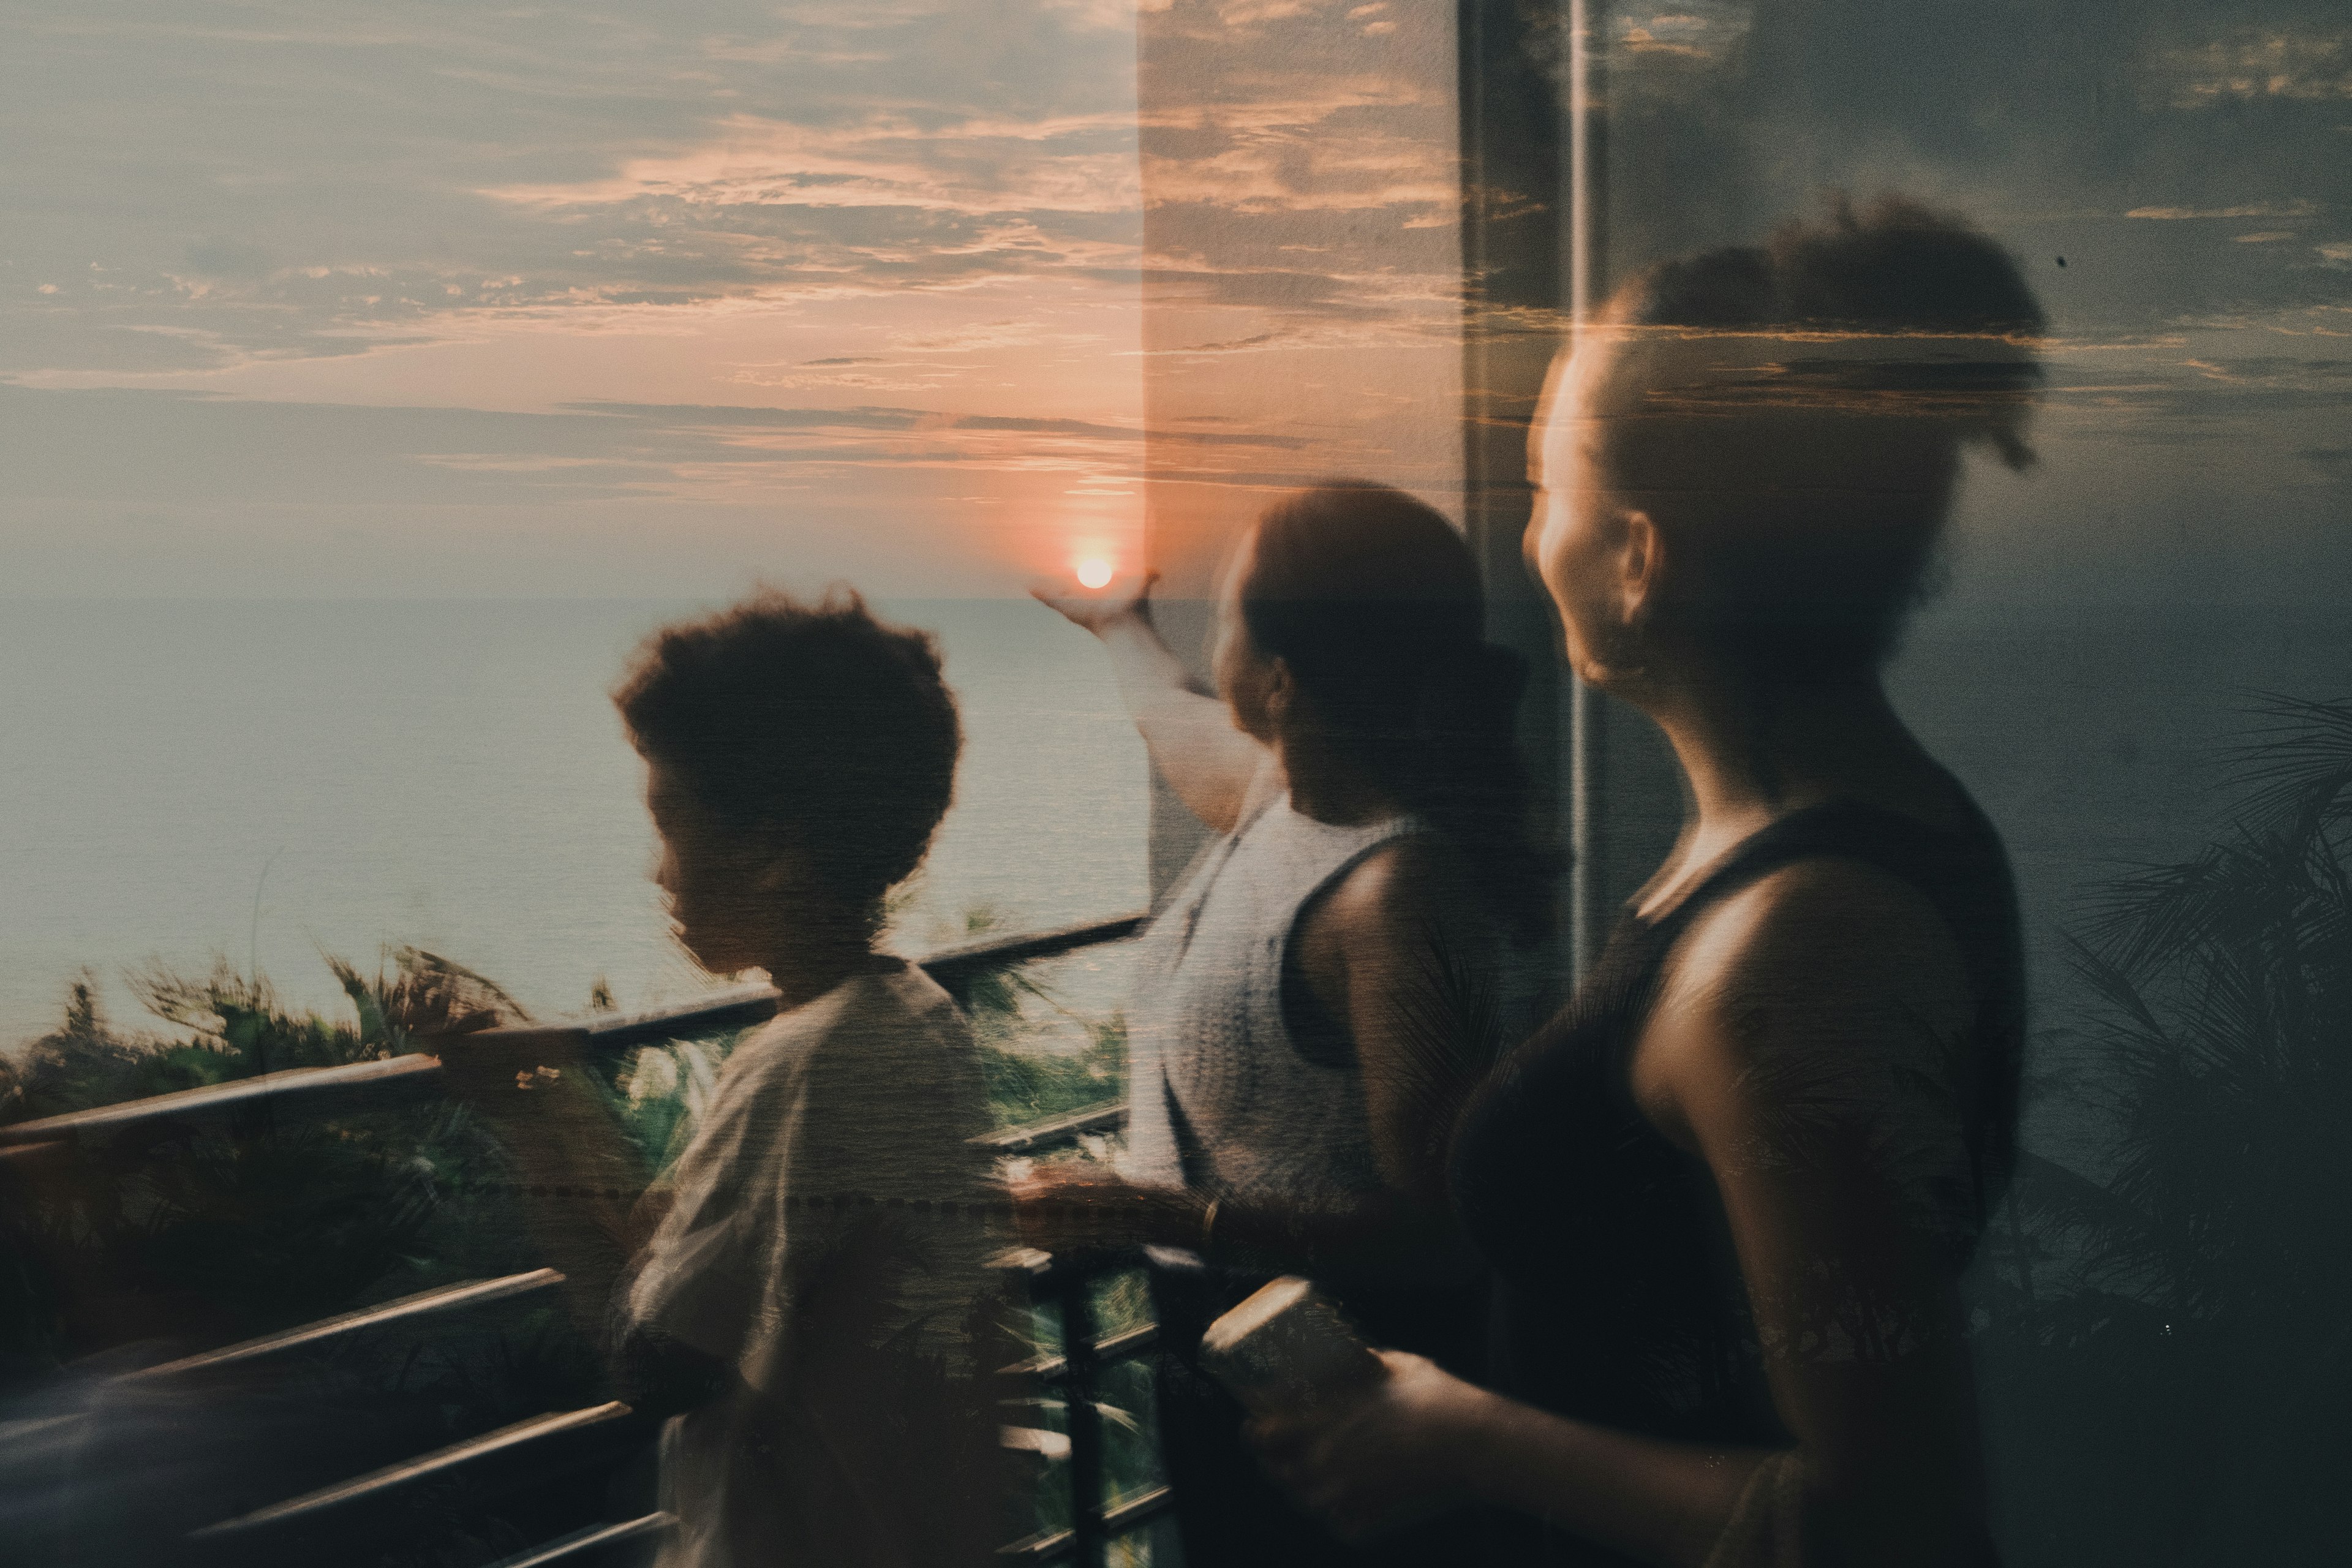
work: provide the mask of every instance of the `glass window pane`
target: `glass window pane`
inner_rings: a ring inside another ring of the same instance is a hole
[[[1984,1366],[2003,1539],[2018,1563],[2290,1560],[2323,1540],[2311,1460],[2343,1399],[2335,1310],[2302,1258],[2343,1223],[2341,1139],[2309,1119],[2313,1093],[2336,1108],[2343,955],[2307,945],[2341,916],[2343,784],[2352,631],[2341,585],[2352,581],[2352,466],[2346,445],[2352,283],[2345,213],[2352,210],[2352,37],[2339,6],[2314,4],[2020,5],[1984,0],[1903,7],[1842,0],[1697,0],[1591,7],[1601,145],[1591,191],[1603,291],[1661,258],[1766,239],[1777,225],[1895,192],[1961,215],[2010,249],[2050,316],[2049,377],[2027,469],[1971,462],[1938,584],[1890,673],[1900,709],[1992,816],[2014,856],[2027,920],[2035,1024],[2027,1148],[2065,1171],[2028,1169],[2016,1227],[1991,1248]],[[1654,809],[1672,775],[1640,723],[1608,712],[1607,880],[1618,896],[1655,862],[1679,811]]]

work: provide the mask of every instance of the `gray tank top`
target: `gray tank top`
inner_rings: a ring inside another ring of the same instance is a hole
[[[1190,1186],[1216,1196],[1275,1193],[1291,1200],[1365,1192],[1385,1185],[1370,1142],[1361,1077],[1353,1054],[1302,1049],[1286,1016],[1282,980],[1303,910],[1376,847],[1424,828],[1409,815],[1349,827],[1320,823],[1297,813],[1284,795],[1209,848],[1141,938],[1138,984],[1129,1013],[1129,1121],[1122,1169],[1133,1180]]]

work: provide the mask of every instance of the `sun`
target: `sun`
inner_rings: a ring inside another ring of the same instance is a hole
[[[1113,567],[1108,560],[1100,557],[1087,557],[1077,562],[1075,569],[1076,577],[1080,584],[1090,589],[1099,589],[1107,585],[1113,576]]]

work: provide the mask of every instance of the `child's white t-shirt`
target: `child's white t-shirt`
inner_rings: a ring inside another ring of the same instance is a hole
[[[735,1373],[719,1394],[669,1422],[662,1444],[663,1504],[681,1523],[662,1558],[664,1568],[740,1568],[743,1565],[919,1568],[988,1558],[1001,1525],[990,1377],[1001,1320],[989,1258],[1001,1247],[1004,1197],[989,1151],[972,1141],[992,1126],[978,1050],[967,1022],[945,993],[917,967],[891,960],[766,1025],[729,1057],[701,1122],[666,1180],[671,1204],[618,1302],[625,1333],[684,1348]]]

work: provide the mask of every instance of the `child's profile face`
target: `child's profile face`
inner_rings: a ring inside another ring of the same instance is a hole
[[[660,844],[653,879],[662,891],[676,936],[698,964],[713,974],[730,974],[762,963],[768,958],[766,924],[774,902],[761,890],[761,858],[740,835],[725,831],[667,766],[648,759],[646,797]]]

